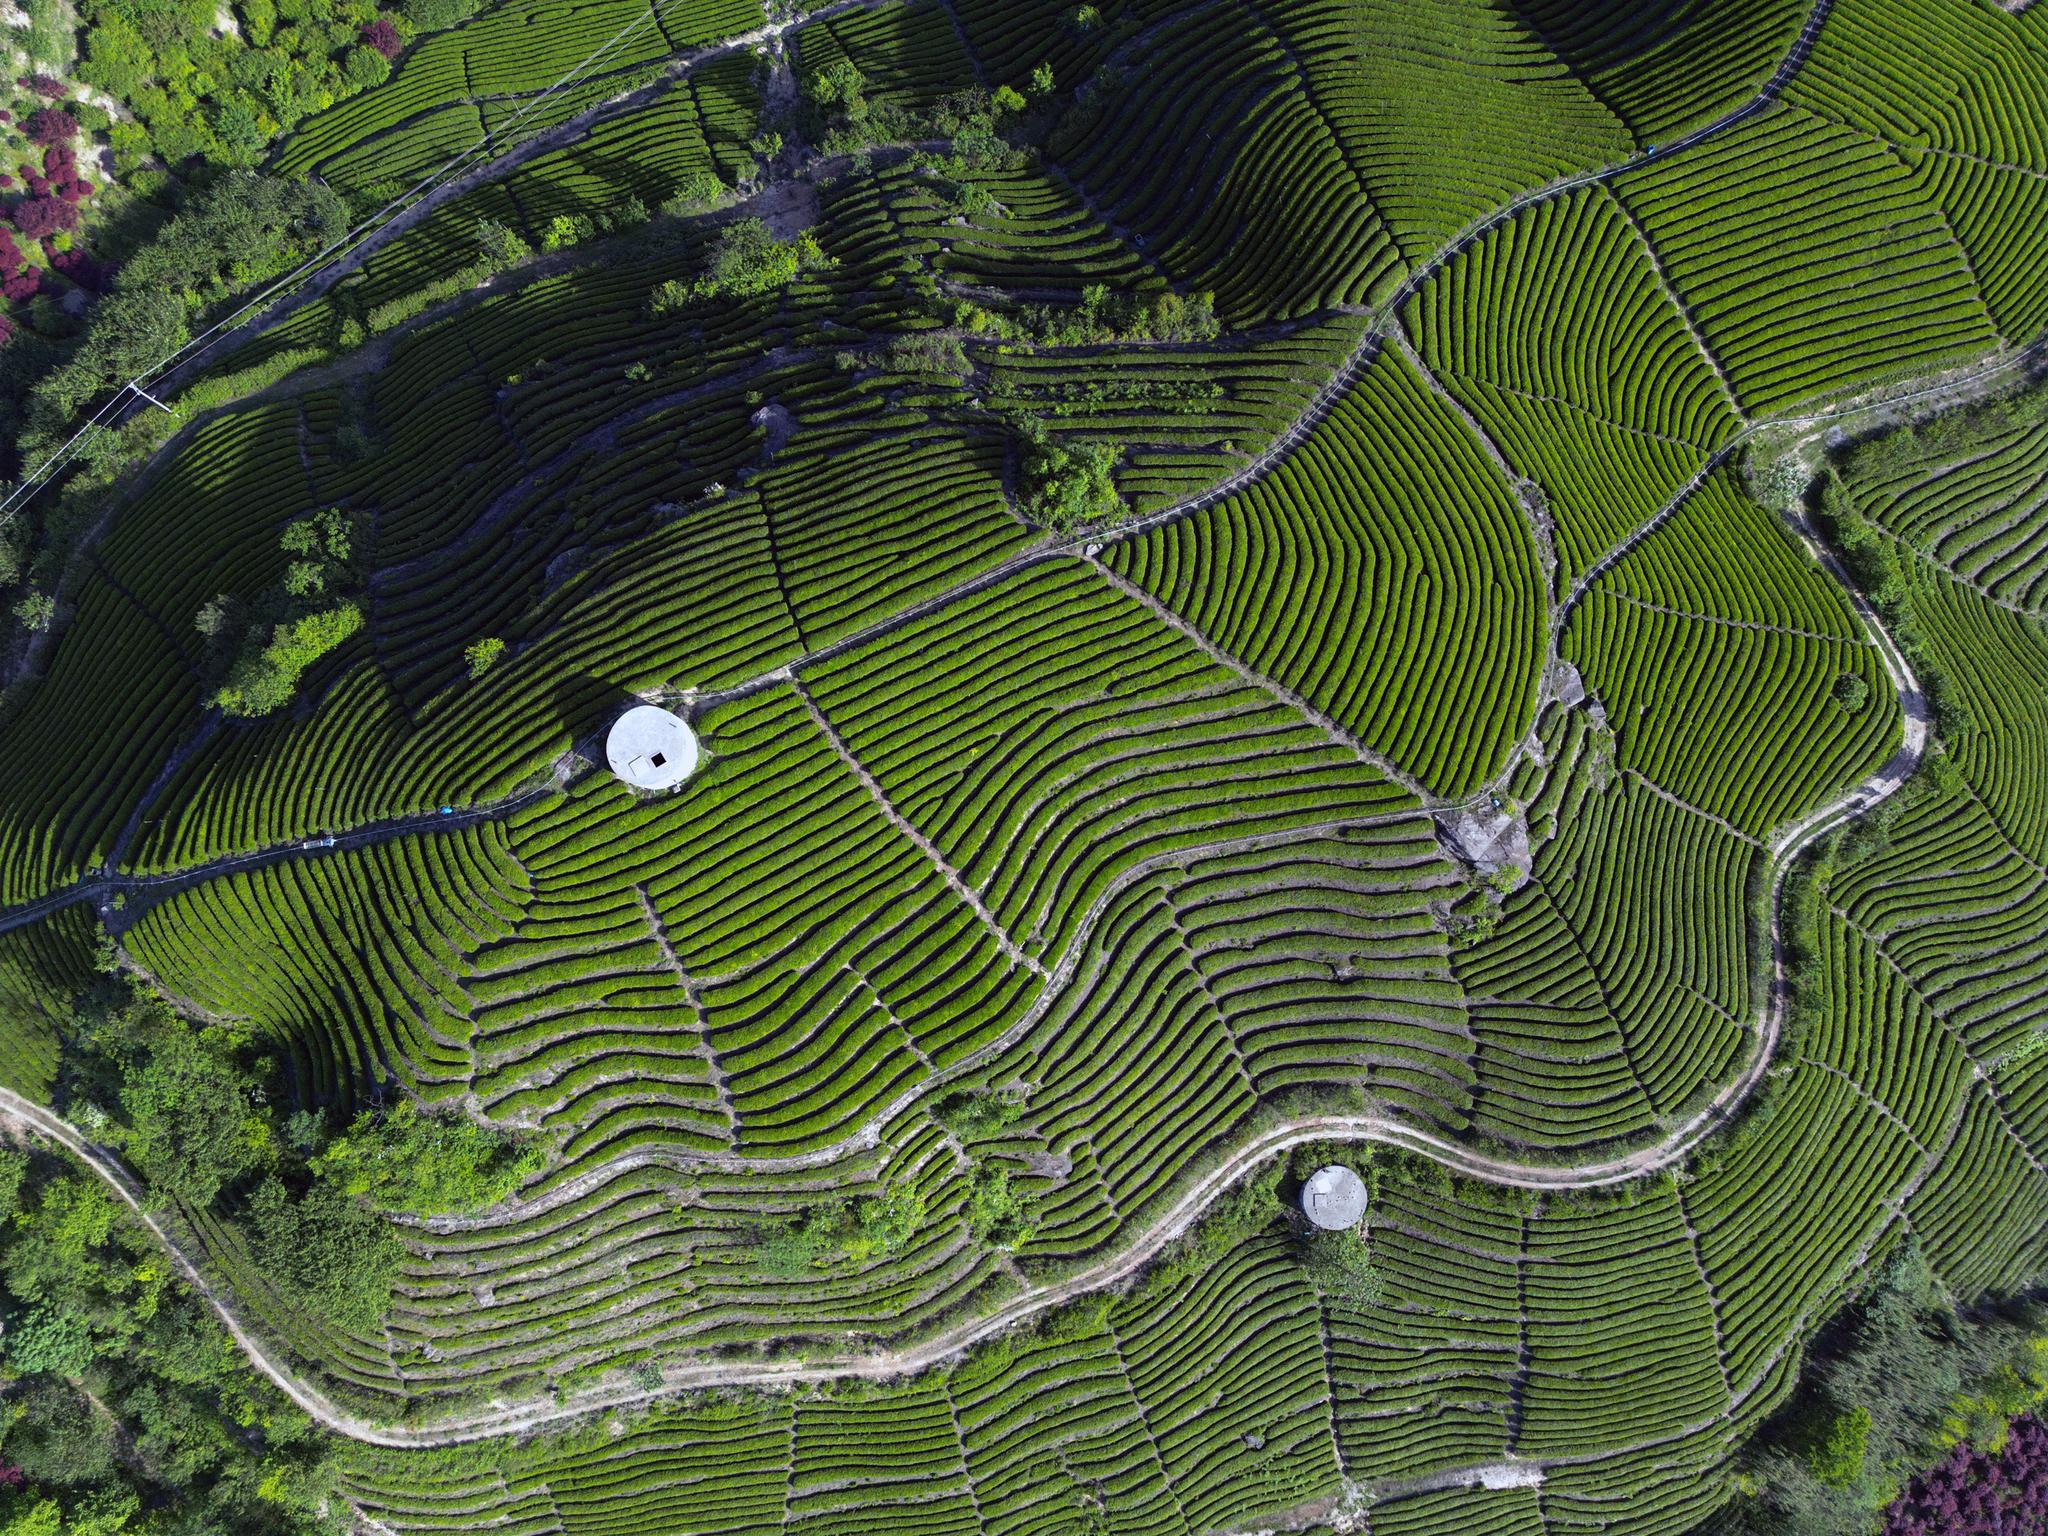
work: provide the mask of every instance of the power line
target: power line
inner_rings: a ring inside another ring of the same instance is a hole
[[[91,440],[118,424],[132,394],[168,412],[172,410],[147,389],[196,361],[253,310],[264,308],[286,290],[303,283],[443,188],[492,147],[494,139],[520,126],[532,113],[658,20],[665,10],[680,0],[654,0],[647,11],[618,31],[546,89],[529,99],[512,115],[337,238],[138,375],[123,383],[75,432],[0,499],[0,529],[10,524],[29,500],[75,458]],[[685,69],[715,54],[729,52],[776,36],[799,21],[775,22],[700,49],[684,61]]]

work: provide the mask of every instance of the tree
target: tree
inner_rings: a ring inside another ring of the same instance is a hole
[[[530,258],[533,253],[529,244],[507,225],[486,219],[477,222],[476,235],[483,265],[491,272],[506,270]]]
[[[390,57],[377,47],[365,44],[348,50],[343,59],[343,77],[350,90],[358,92],[370,89],[388,79],[393,69]]]
[[[194,626],[198,633],[210,641],[217,639],[227,627],[234,600],[230,594],[221,593],[206,602],[194,615]]]
[[[84,1319],[46,1302],[35,1306],[8,1326],[5,1336],[7,1362],[14,1370],[25,1373],[43,1372],[69,1377],[80,1377],[99,1353],[91,1330]]]
[[[1868,682],[1861,676],[1853,673],[1844,673],[1838,677],[1831,694],[1835,703],[1849,713],[1860,713],[1867,707],[1869,696]]]
[[[1867,1442],[1872,1420],[1869,1408],[1860,1406],[1835,1410],[1814,1426],[1806,1452],[1807,1462],[1815,1477],[1830,1488],[1847,1489],[1855,1485],[1864,1469]]]
[[[404,45],[397,28],[390,18],[381,15],[363,24],[359,33],[361,42],[379,53],[387,60],[395,60],[403,50]]]
[[[68,143],[75,139],[79,131],[79,123],[68,113],[55,107],[43,107],[29,114],[22,124],[22,131],[31,143],[43,146]]]
[[[14,604],[11,611],[19,622],[27,629],[33,632],[43,632],[49,628],[55,616],[56,605],[53,597],[40,591],[30,590]]]
[[[866,115],[867,107],[864,96],[866,81],[861,71],[848,59],[842,58],[808,76],[804,82],[804,94],[813,103],[822,106],[839,105],[850,119],[858,120]]]
[[[120,1092],[128,1153],[148,1182],[152,1196],[171,1199],[202,1208],[210,1205],[221,1189],[261,1164],[271,1148],[267,1122],[256,1113],[251,1097],[252,1083],[223,1052],[214,1049],[176,1019],[166,1018],[152,1032],[145,1048],[130,1055]]]
[[[428,1115],[411,1098],[401,1098],[389,1111],[367,1110],[311,1164],[316,1177],[380,1210],[422,1215],[472,1212],[500,1203],[540,1168],[546,1158],[542,1146],[454,1115]]]
[[[46,1376],[32,1383],[19,1397],[19,1416],[5,1434],[5,1456],[37,1482],[85,1486],[102,1482],[114,1473],[113,1428],[75,1390]]]
[[[248,652],[233,666],[225,683],[216,691],[212,702],[226,714],[247,718],[270,714],[290,703],[303,671],[361,629],[364,618],[355,602],[343,602],[335,607],[274,626],[268,642]]]
[[[470,678],[474,680],[483,677],[495,664],[505,651],[506,643],[501,637],[482,637],[465,648],[464,655]]]

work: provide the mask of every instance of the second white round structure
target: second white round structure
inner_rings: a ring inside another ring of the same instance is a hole
[[[656,706],[643,704],[628,709],[613,723],[606,741],[606,756],[612,772],[631,786],[645,790],[665,790],[680,783],[692,773],[699,762],[699,746],[692,728],[679,716]]]
[[[1327,1165],[1316,1170],[1304,1183],[1301,1194],[1303,1210],[1313,1224],[1327,1230],[1345,1230],[1356,1226],[1367,1209],[1368,1193],[1364,1182],[1353,1169],[1340,1165]]]

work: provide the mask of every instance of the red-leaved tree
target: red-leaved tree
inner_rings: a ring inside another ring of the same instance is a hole
[[[8,216],[15,229],[28,238],[39,239],[76,228],[79,221],[78,210],[74,205],[57,197],[44,195],[29,197],[14,205]]]
[[[364,44],[381,54],[388,60],[395,59],[403,49],[403,42],[393,22],[387,17],[380,16],[362,25],[361,39]]]
[[[23,130],[31,142],[41,145],[68,144],[79,132],[79,123],[68,113],[55,107],[43,107],[29,114],[23,125]]]
[[[1957,1446],[1938,1465],[1914,1479],[1884,1512],[1883,1536],[2027,1536],[2048,1528],[2048,1425],[2030,1413],[2013,1420],[2005,1448],[1995,1456],[1965,1444]]]

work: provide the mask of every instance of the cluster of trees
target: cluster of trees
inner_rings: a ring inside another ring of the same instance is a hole
[[[484,1125],[456,1117],[425,1114],[412,1099],[401,1099],[387,1109],[366,1110],[310,1161],[315,1176],[379,1211],[420,1214],[473,1212],[498,1204],[543,1167],[546,1149],[538,1142],[520,1142]]]
[[[125,262],[75,340],[19,337],[9,351],[7,412],[0,426],[12,428],[20,456],[37,460],[69,437],[76,419],[115,387],[156,367],[190,340],[192,318],[232,294],[276,277],[347,229],[350,213],[339,196],[324,186],[238,172],[220,177],[200,192]],[[118,440],[102,436],[107,451],[119,451]]]
[[[852,1201],[824,1198],[803,1213],[773,1225],[758,1233],[754,1251],[756,1265],[765,1272],[786,1278],[800,1278],[842,1261],[855,1267],[903,1250],[925,1224],[928,1211],[924,1193],[915,1183],[905,1180],[887,1185],[877,1194]]]
[[[1084,285],[1079,302],[1070,306],[1040,303],[1002,306],[971,299],[952,300],[944,319],[959,330],[1032,346],[1093,346],[1121,342],[1189,343],[1213,340],[1221,333],[1210,292],[1185,295],[1166,289],[1149,294],[1115,293],[1104,283]]]
[[[2029,1412],[2012,1421],[2000,1447],[1994,1451],[1967,1444],[1956,1447],[1933,1468],[1916,1478],[1886,1510],[1881,1536],[1991,1536],[2048,1531],[2048,1424]]]
[[[874,145],[938,137],[954,140],[954,154],[967,153],[966,140],[992,141],[999,124],[1025,114],[1032,100],[1049,96],[1055,86],[1050,65],[1042,64],[1035,69],[1026,92],[1005,84],[991,90],[975,87],[942,95],[921,112],[892,102],[868,100],[868,81],[851,61],[842,57],[808,71],[801,80],[802,115],[796,126],[827,155],[860,155]]]
[[[123,1155],[144,1182],[150,1201],[164,1209],[207,1208],[238,1214],[259,1263],[287,1294],[331,1322],[353,1330],[374,1329],[386,1308],[404,1252],[383,1213],[434,1214],[473,1211],[503,1199],[541,1166],[545,1148],[473,1122],[425,1113],[409,1098],[361,1110],[338,1135],[317,1107],[279,1114],[281,1073],[246,1031],[230,1024],[196,1029],[158,1000],[110,980],[101,992],[81,1000],[67,1026],[62,1095],[74,1122]]]
[[[4,1149],[0,1156],[0,1305],[5,1313],[0,1355],[0,1529],[12,1536],[253,1536],[257,1533],[337,1533],[346,1527],[328,1452],[314,1425],[251,1371],[210,1312],[172,1272],[156,1246],[96,1179],[52,1159]]]
[[[1011,420],[1020,450],[1019,497],[1025,514],[1041,526],[1067,533],[1086,525],[1113,522],[1126,509],[1112,475],[1121,451],[1109,443],[1083,439],[1056,441],[1043,421],[1030,415]]]
[[[2048,1403],[2048,1307],[2019,1299],[1967,1317],[1954,1311],[1913,1243],[1894,1255],[1860,1304],[1817,1344],[1807,1378],[1792,1402],[1771,1422],[1746,1455],[1738,1500],[1726,1521],[1730,1536],[1864,1536],[1896,1500],[1908,1523],[1885,1527],[1896,1536],[1954,1532],[2039,1529],[2036,1524],[1914,1524],[1924,1510],[1943,1508],[2000,1456],[2017,1421]],[[1943,1472],[1913,1491],[1915,1471],[1944,1455]],[[2040,1462],[2041,1489],[2048,1494],[2048,1461]]]
[[[394,58],[419,29],[419,6],[410,4],[397,17],[379,13],[373,0],[237,0],[235,27],[216,29],[216,0],[86,0],[77,7],[85,35],[79,78],[124,103],[133,115],[113,121],[107,132],[123,180],[141,179],[138,191],[156,190],[144,164],[152,154],[171,167],[197,157],[218,166],[253,167],[271,138],[310,114],[384,81]]]
[[[1962,411],[1947,412],[1922,423],[1889,429],[1854,446],[1830,465],[1820,491],[1823,529],[1909,659],[1928,696],[1943,736],[1952,738],[1970,730],[1973,723],[1966,704],[1924,640],[1913,604],[1914,579],[1893,540],[1863,518],[1850,484],[1858,479],[1883,483],[1997,435],[2048,422],[2048,387],[2037,385]],[[1775,490],[1768,472],[1750,466],[1752,484],[1762,482],[1766,498]]]
[[[723,226],[714,240],[705,271],[693,280],[668,279],[656,288],[648,304],[651,315],[670,315],[697,301],[721,297],[747,298],[785,288],[803,274],[833,266],[811,231],[805,230],[788,240],[778,239],[764,221],[750,216]]]

